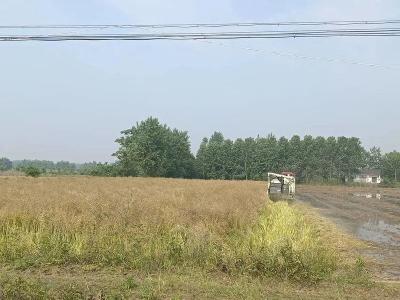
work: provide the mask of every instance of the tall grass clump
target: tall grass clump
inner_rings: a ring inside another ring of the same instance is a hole
[[[140,225],[136,228],[111,227],[107,226],[97,228],[89,225],[71,228],[44,218],[40,219],[25,217],[16,217],[0,221],[0,263],[11,263],[24,267],[35,266],[77,264],[93,264],[101,266],[121,266],[132,269],[138,269],[148,271],[152,271],[177,267],[206,264],[212,250],[211,240],[205,236],[198,236],[187,228],[165,224],[161,224],[156,226]]]
[[[279,202],[267,206],[262,212],[256,224],[248,231],[238,239],[232,248],[233,252],[230,259],[234,261],[234,265],[249,273],[257,275],[271,275],[288,279],[317,281],[326,278],[335,270],[337,263],[337,257],[331,247],[327,246],[320,236],[317,227],[311,222],[295,208],[284,202]]]
[[[317,281],[326,277],[334,270],[336,263],[335,255],[321,240],[315,227],[311,224],[294,208],[285,203],[275,203],[264,209],[256,223],[248,229],[235,229],[223,236],[218,235],[211,231],[201,233],[190,228],[168,224],[159,224],[155,226],[142,225],[135,228],[96,227],[78,224],[74,227],[68,227],[45,218],[15,217],[0,221],[0,262],[5,263],[13,263],[24,267],[46,265],[85,264],[96,264],[102,266],[123,266],[127,268],[149,271],[162,270],[185,267],[196,267],[233,273],[245,273],[258,276],[276,276],[287,279]]]

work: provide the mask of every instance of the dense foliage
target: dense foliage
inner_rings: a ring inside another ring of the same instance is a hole
[[[194,158],[190,150],[190,142],[187,132],[175,129],[171,129],[165,125],[160,124],[156,118],[150,118],[137,124],[130,129],[121,132],[123,136],[115,141],[120,144],[119,150],[114,154],[119,160],[121,167],[122,174],[132,176],[167,177],[185,178],[194,176]]]
[[[314,137],[307,135],[302,138],[296,134],[289,139],[282,137],[278,138],[271,134],[264,137],[249,138],[232,140],[224,138],[222,133],[216,132],[209,138],[203,138],[195,158],[191,152],[188,132],[173,129],[151,117],[120,133],[123,135],[115,141],[121,146],[114,155],[118,159],[116,163],[100,163],[96,162],[81,164],[77,164],[64,161],[57,162],[34,160],[11,161],[6,158],[0,159],[0,172],[13,168],[20,171],[24,171],[28,168],[34,167],[48,174],[75,174],[95,176],[138,176],[184,178],[221,179],[238,179],[261,180],[265,179],[268,172],[276,172],[289,171],[294,172],[299,181],[306,182],[316,181],[331,182],[342,182],[353,177],[363,168],[380,169],[387,182],[398,182],[400,178],[400,153],[395,151],[382,155],[380,148],[374,147],[368,151],[363,147],[358,137]]]
[[[385,176],[389,179],[397,182],[400,178],[400,152],[394,151],[389,153],[388,153],[383,156],[382,163]]]
[[[24,172],[26,176],[35,177],[35,178],[40,176],[42,172],[42,170],[40,170],[40,169],[33,166],[30,166],[26,168],[25,167]]]
[[[87,163],[80,165],[78,171],[80,175],[100,176],[103,177],[115,177],[120,175],[121,174],[121,170],[119,166],[119,164],[103,163],[91,162],[93,163]]]
[[[40,170],[41,173],[51,175],[79,175],[102,176],[117,176],[120,174],[120,170],[118,169],[117,164],[103,163],[93,162],[81,164],[74,163],[66,161],[62,161],[56,162],[44,160],[17,160],[12,162],[12,168],[18,171],[25,173],[31,169],[35,169]]]
[[[233,141],[224,138],[221,133],[215,132],[210,139],[204,139],[197,153],[197,164],[201,178],[209,179],[265,179],[268,171],[278,172],[287,171],[295,172],[298,178],[305,181],[318,180],[342,180],[355,174],[362,167],[366,166],[369,155],[362,146],[359,138],[333,137],[328,138],[307,136],[302,139],[296,135],[289,140],[283,137],[278,139],[272,135],[265,137],[250,138]]]
[[[25,172],[26,168],[35,168],[39,169],[44,173],[67,174],[72,174],[76,172],[78,168],[77,164],[65,161],[56,162],[44,160],[18,160],[12,162],[13,168],[19,171]]]
[[[6,171],[11,169],[12,168],[12,164],[11,160],[10,160],[6,158],[0,158],[0,171]]]

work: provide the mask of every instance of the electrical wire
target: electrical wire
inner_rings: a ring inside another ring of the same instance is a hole
[[[400,36],[400,26],[396,27],[371,27],[371,25],[390,25],[400,24],[400,20],[394,19],[385,19],[381,20],[349,21],[320,21],[284,22],[214,23],[161,24],[135,25],[130,24],[126,25],[107,24],[101,25],[0,25],[0,41],[71,41],[75,40],[86,41],[129,40],[133,41],[148,40],[204,40],[227,39],[268,39],[326,37],[344,37],[348,36],[355,37],[376,37],[380,36],[393,37]],[[290,30],[252,30],[242,31],[234,30],[243,27],[250,27],[259,29],[259,26],[296,26],[301,28],[303,26],[330,26],[324,29]],[[66,32],[68,33],[53,32],[62,29],[77,30],[77,33]],[[103,30],[100,32],[78,32],[84,30]],[[226,27],[224,31],[212,29],[211,28]],[[184,28],[183,32],[175,32],[177,28]],[[133,29],[146,29],[146,32],[138,31]],[[17,31],[12,34],[7,33],[9,30]],[[197,28],[203,28],[203,31],[195,30]],[[39,29],[39,33],[31,33]],[[163,32],[156,32],[163,28]],[[355,24],[359,27],[354,28]],[[107,33],[103,32],[108,29]]]
[[[0,25],[0,29],[93,29],[116,28],[120,29],[124,28],[195,28],[208,27],[212,28],[225,27],[243,27],[266,26],[326,26],[330,25],[337,26],[364,25],[377,25],[400,24],[400,20],[394,19],[384,19],[382,20],[364,20],[342,21],[298,21],[266,22],[242,22],[220,23],[200,23],[166,24],[86,24],[64,25]]]
[[[400,65],[385,65],[373,63],[359,61],[350,59],[336,58],[330,58],[318,56],[305,55],[296,53],[288,52],[283,52],[272,50],[261,49],[250,47],[238,47],[239,50],[243,50],[252,53],[273,55],[283,57],[287,57],[297,59],[312,61],[321,61],[329,63],[341,63],[343,64],[360,66],[373,68],[391,70],[400,70]],[[232,45],[224,43],[220,41],[215,41],[205,40],[204,42],[211,44],[217,45],[231,49],[232,49]]]
[[[127,40],[196,40],[219,39],[274,39],[291,38],[332,37],[366,37],[371,36],[375,37],[382,36],[391,37],[400,36],[400,27],[395,28],[342,29],[328,30],[305,30],[283,31],[269,31],[225,32],[194,32],[172,33],[139,33],[117,34],[56,34],[12,35],[0,35],[0,41],[71,41],[75,40],[86,41]]]

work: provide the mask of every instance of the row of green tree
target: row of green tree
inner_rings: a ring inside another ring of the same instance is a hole
[[[265,179],[268,171],[278,172],[289,171],[294,172],[299,180],[303,182],[320,181],[329,182],[343,182],[347,179],[352,179],[362,168],[380,169],[389,178],[396,176],[396,169],[400,169],[400,153],[394,152],[382,155],[381,150],[375,147],[366,152],[358,138],[336,137],[314,137],[307,135],[302,139],[296,135],[289,139],[282,137],[278,139],[272,135],[262,137],[231,140],[225,139],[221,133],[217,132],[212,135],[210,139],[204,138],[196,157],[196,164],[202,178],[223,179],[248,179],[259,180]]]
[[[398,179],[397,173],[400,169],[400,153],[396,151],[382,155],[380,148],[375,147],[367,151],[362,145],[360,139],[353,137],[314,137],[307,135],[302,139],[296,135],[288,139],[284,137],[278,138],[272,135],[262,137],[231,140],[225,139],[222,133],[216,132],[209,138],[204,138],[195,157],[190,150],[190,142],[187,132],[169,128],[168,126],[160,123],[157,118],[149,118],[122,132],[122,137],[116,140],[120,145],[119,150],[114,154],[119,161],[114,165],[115,169],[114,174],[129,176],[138,176],[219,179],[242,179],[261,180],[265,179],[268,172],[277,172],[290,171],[294,172],[299,180],[304,182],[317,181],[343,181],[347,178],[351,179],[363,168],[381,169],[388,179]]]
[[[55,163],[50,161],[27,160],[10,162],[7,158],[0,159],[0,171],[13,168],[22,171],[35,168],[47,173],[62,174],[78,174],[98,176],[139,176],[185,178],[222,179],[238,179],[261,180],[265,179],[267,172],[278,172],[289,171],[294,172],[299,180],[304,182],[317,181],[343,181],[354,176],[363,168],[380,169],[388,181],[396,181],[400,179],[400,153],[395,151],[382,155],[380,148],[375,147],[367,151],[362,145],[360,139],[353,137],[313,137],[308,135],[302,138],[296,134],[289,139],[283,137],[277,138],[271,134],[265,137],[248,138],[235,140],[225,139],[221,132],[216,132],[209,138],[204,138],[195,157],[191,152],[190,140],[187,132],[173,129],[155,119],[151,117],[120,133],[123,135],[115,141],[119,144],[119,149],[114,155],[117,159],[117,163],[96,163],[76,164],[63,161]]]
[[[0,171],[4,171],[13,170],[24,172],[35,169],[41,174],[70,175],[78,174],[95,175],[99,174],[99,170],[108,165],[106,164],[100,164],[95,162],[89,163],[79,164],[66,161],[62,161],[56,162],[45,160],[16,160],[12,161],[7,158],[0,158]],[[108,172],[100,172],[105,174]]]
[[[66,161],[62,161],[56,162],[45,160],[17,160],[12,162],[12,168],[19,171],[23,171],[28,168],[35,168],[39,169],[43,172],[47,173],[64,174],[74,174],[79,169],[79,165],[77,164]]]

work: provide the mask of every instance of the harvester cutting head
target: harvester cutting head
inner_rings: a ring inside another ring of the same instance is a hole
[[[268,195],[269,199],[273,201],[289,200],[294,200],[295,196],[295,178],[293,173],[289,172],[283,172],[282,174],[268,173]]]

